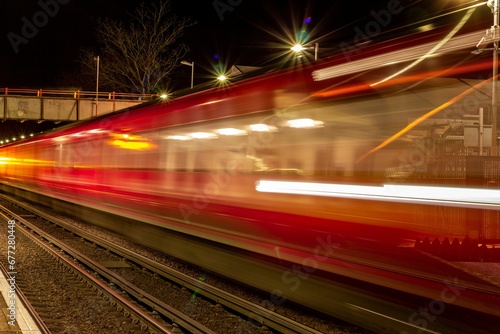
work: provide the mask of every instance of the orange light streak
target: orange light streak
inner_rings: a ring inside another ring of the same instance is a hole
[[[401,77],[394,78],[388,81],[386,81],[377,85],[379,87],[385,87],[422,81],[433,77],[442,76],[454,76],[467,73],[471,73],[482,70],[487,69],[491,67],[491,62],[484,61],[480,63],[465,65],[451,69],[430,71],[416,75],[408,75]],[[375,89],[368,83],[359,83],[344,87],[331,89],[330,88],[313,93],[312,96],[323,98],[364,91]]]

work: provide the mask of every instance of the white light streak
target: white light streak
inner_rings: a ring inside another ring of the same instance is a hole
[[[399,71],[377,82],[370,85],[372,87],[379,84],[387,81],[405,72],[414,67],[427,58],[433,55],[455,35],[462,27],[468,20],[472,14],[475,10],[475,8],[470,8],[460,22],[454,28],[450,33],[431,49],[427,53],[423,55],[412,63],[407,66]]]
[[[261,192],[321,196],[343,198],[350,198],[366,200],[375,200],[395,202],[404,202],[418,204],[424,204],[455,205],[474,208],[484,208],[500,210],[500,190],[491,189],[471,188],[428,186],[396,185],[367,186],[357,185],[324,183],[306,182],[275,181],[271,180],[259,180],[256,185],[256,190]]]
[[[368,58],[350,61],[343,64],[337,65],[314,71],[311,75],[315,81],[321,81],[349,74],[370,70],[391,64],[405,62],[415,60],[420,58],[427,54],[437,44],[434,42],[388,53],[383,54]],[[480,40],[484,34],[483,30],[455,37],[450,40],[446,44],[441,47],[439,51],[445,53],[477,46],[476,45],[478,40]]]
[[[247,132],[244,130],[242,130],[234,128],[223,128],[216,130],[216,132],[221,135],[228,136],[238,136],[247,135]]]
[[[108,132],[107,130],[98,128],[97,129],[93,129],[88,131],[88,133],[95,134],[103,133]]]
[[[216,138],[217,136],[216,134],[207,132],[195,132],[188,135],[192,137],[192,138],[199,139],[207,139]]]

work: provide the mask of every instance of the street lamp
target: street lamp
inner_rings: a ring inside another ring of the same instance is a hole
[[[191,89],[193,89],[194,72],[194,62],[181,61],[181,64],[188,66],[192,67],[191,68]]]
[[[94,57],[94,59],[95,61],[96,59],[96,89],[95,106],[96,106],[95,111],[95,116],[97,116],[98,112],[98,104],[99,86],[99,64],[100,60],[99,56]]]
[[[296,44],[290,48],[290,49],[298,54],[299,54],[304,50],[309,50],[313,49],[314,51],[314,58],[315,62],[318,58],[318,55],[319,43],[314,43],[314,45],[309,47],[304,46],[301,44]]]

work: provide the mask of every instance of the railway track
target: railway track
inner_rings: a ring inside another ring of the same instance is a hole
[[[88,257],[92,250],[88,251],[83,250],[85,242],[91,248],[96,247],[76,234],[58,232],[64,235],[62,238],[46,232],[49,228],[40,228],[35,226],[26,219],[1,206],[0,210],[5,213],[0,216],[5,220],[16,220],[17,224],[16,232],[23,247],[21,254],[37,260],[33,271],[25,271],[25,265],[22,270],[24,276],[30,276],[32,280],[22,279],[18,285],[21,291],[25,292],[37,312],[53,331],[59,332],[65,330],[57,325],[59,313],[55,313],[54,307],[62,302],[54,299],[53,295],[58,293],[75,295],[86,300],[85,304],[100,305],[107,308],[91,308],[88,315],[106,314],[121,326],[117,330],[128,330],[132,333],[170,333],[177,328],[183,332],[196,333],[216,333],[193,319],[161,302],[151,295],[132,284],[101,264],[103,262],[116,262],[115,255],[111,254],[100,256],[98,260]],[[59,278],[54,284],[53,293],[46,293],[47,280],[40,281],[39,277],[47,277],[52,275]],[[170,326],[163,321],[164,317],[172,319]],[[78,305],[72,312],[76,314],[82,311]],[[122,323],[130,322],[130,327],[123,328]],[[90,300],[94,295],[98,300]]]
[[[17,291],[26,296],[30,306],[51,332],[74,332],[89,333],[104,329],[110,332],[135,333],[169,333],[165,326],[152,317],[147,311],[140,308],[132,300],[124,298],[115,290],[111,282],[98,279],[89,270],[90,266],[82,265],[86,261],[85,256],[76,252],[66,245],[59,242],[2,206],[0,210],[0,219],[7,221],[15,221],[15,260],[17,273],[15,279]]]
[[[4,209],[4,219],[13,219],[30,230],[31,238],[44,239],[45,247],[58,254],[64,253],[64,261],[75,267],[84,268],[87,277],[78,281],[85,285],[91,285],[90,290],[95,294],[97,285],[106,287],[112,291],[99,293],[105,300],[98,303],[108,303],[115,308],[112,312],[113,316],[120,311],[134,325],[138,325],[142,331],[149,330],[154,332],[211,333],[233,332],[265,334],[270,333],[322,333],[329,332],[325,326],[315,329],[277,313],[262,304],[257,304],[215,287],[206,281],[203,274],[187,274],[140,254],[128,247],[118,245],[115,240],[110,240],[38,209],[16,201],[16,210]],[[131,306],[122,305],[122,298],[144,312],[142,316],[133,312]],[[344,333],[368,333],[361,329],[349,328]],[[47,301],[41,300],[38,305],[47,304]],[[41,296],[34,294],[35,301]]]

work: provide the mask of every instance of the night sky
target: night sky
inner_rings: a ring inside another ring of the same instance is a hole
[[[207,70],[213,62],[215,54],[219,56],[219,60],[229,67],[234,64],[257,66],[268,65],[274,61],[279,61],[279,53],[286,49],[283,39],[287,32],[293,37],[291,30],[304,28],[311,40],[320,42],[322,56],[336,52],[342,42],[349,42],[355,37],[355,27],[363,29],[366,23],[374,19],[372,12],[386,11],[389,5],[398,3],[402,10],[391,17],[386,27],[382,27],[380,35],[404,21],[416,20],[435,11],[455,6],[464,0],[365,0],[324,1],[212,0],[199,1],[185,0],[171,0],[172,12],[180,16],[189,17],[197,23],[186,31],[184,40],[191,50],[186,59]],[[128,15],[141,1],[136,0],[5,0],[1,2],[3,18],[0,23],[0,87],[39,88],[58,86],[64,76],[72,75],[78,65],[76,61],[82,47],[91,47],[95,44],[94,35],[96,21],[100,16],[126,20]],[[26,29],[27,22],[35,24],[35,31]],[[187,67],[180,72],[190,72]]]
[[[302,31],[310,42],[318,42],[320,46],[319,58],[342,52],[341,46],[346,43],[352,43],[358,31],[364,31],[369,23],[378,22],[380,30],[372,37],[382,40],[409,23],[432,17],[478,1],[450,0],[345,0],[340,1],[324,0],[309,1],[259,0],[171,0],[173,14],[189,18],[196,23],[185,31],[183,41],[191,48],[185,60],[195,62],[195,84],[212,80],[209,76],[214,64],[219,62],[228,68],[232,65],[265,66],[279,66],[289,49],[291,41],[297,37],[297,31]],[[141,0],[3,0],[0,24],[0,88],[64,89],[65,78],[74,77],[79,65],[77,61],[80,49],[95,46],[95,28],[98,17],[110,17],[124,21]],[[172,74],[178,86],[189,86],[191,69],[182,65]],[[387,17],[382,14],[392,9],[396,12]],[[27,25],[36,23],[35,30],[28,30]],[[378,19],[373,15],[382,15]]]

